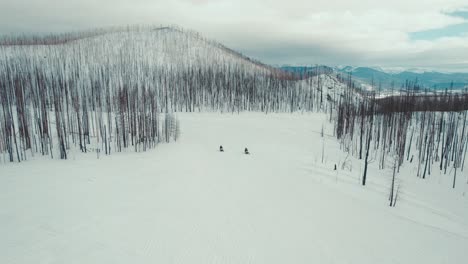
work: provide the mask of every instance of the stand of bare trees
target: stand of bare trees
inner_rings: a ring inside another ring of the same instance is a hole
[[[390,205],[394,207],[395,173],[399,172],[401,165],[405,162],[417,162],[417,172],[415,176],[425,179],[437,168],[445,174],[450,173],[453,177],[453,188],[455,188],[457,172],[463,172],[468,146],[468,132],[466,128],[468,112],[468,93],[450,93],[446,91],[441,93],[417,93],[408,86],[406,91],[397,95],[389,95],[383,96],[373,92],[356,92],[350,80],[340,99],[336,104],[335,133],[344,149],[360,159],[364,159],[364,169],[362,177],[362,185],[366,184],[368,173],[369,155],[373,161],[377,161],[380,169],[384,169],[388,155],[394,157],[395,161],[391,192],[391,200]]]
[[[464,94],[441,93],[437,94],[416,94],[416,85],[408,81],[405,92],[388,96],[364,92],[357,87],[350,76],[335,75],[326,67],[316,67],[310,73],[289,73],[262,64],[192,32],[170,27],[126,27],[50,36],[34,37],[21,36],[0,38],[0,155],[7,161],[22,161],[35,154],[68,158],[70,148],[75,146],[83,152],[95,151],[107,154],[129,148],[139,151],[144,151],[178,136],[180,132],[180,125],[173,113],[203,111],[237,112],[242,111],[283,112],[309,111],[326,112],[335,123],[335,133],[345,151],[364,159],[365,170],[361,184],[366,185],[368,164],[376,159],[383,170],[388,154],[398,156],[397,172],[405,160],[412,163],[414,155],[419,165],[418,176],[424,178],[431,174],[433,164],[438,163],[441,170],[463,171],[467,146],[466,115],[468,96]]]
[[[0,38],[0,140],[0,153],[7,161],[22,161],[35,154],[67,159],[71,148],[75,147],[83,152],[96,151],[108,154],[130,148],[140,152],[153,148],[159,143],[176,139],[180,132],[180,125],[173,112],[211,111],[230,112],[248,111],[279,112],[312,111],[326,110],[326,103],[336,99],[336,94],[330,97],[327,84],[336,83],[336,76],[323,74],[327,69],[317,68],[310,78],[288,73],[257,62],[214,42],[205,39],[196,33],[168,27],[126,27],[80,33],[34,37],[22,36]]]
[[[58,75],[51,75],[43,68],[35,67],[29,72],[20,71],[17,65],[9,65],[0,73],[1,123],[1,139],[0,152],[6,155],[9,162],[26,160],[29,155],[39,154],[54,156],[54,145],[57,150],[61,159],[67,159],[67,154],[71,147],[75,146],[83,152],[94,151],[102,151],[107,155],[114,151],[121,151],[126,148],[132,147],[136,151],[145,151],[156,146],[161,141],[169,142],[170,138],[176,139],[179,129],[178,122],[172,114],[166,115],[161,115],[156,94],[147,87],[127,84],[111,87],[101,82],[91,82],[89,86],[83,86],[75,79]],[[164,120],[169,125],[163,126],[160,120]],[[78,71],[72,74],[78,76]]]

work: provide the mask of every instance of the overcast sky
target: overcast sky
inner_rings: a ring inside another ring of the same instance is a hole
[[[219,41],[227,46],[266,63],[278,65],[287,64],[293,65],[316,64],[421,68],[449,71],[461,71],[468,72],[468,0],[353,0],[343,1],[321,0],[131,0],[0,0],[0,34],[24,32],[60,32],[118,25],[137,24],[173,24],[200,32],[204,36]]]

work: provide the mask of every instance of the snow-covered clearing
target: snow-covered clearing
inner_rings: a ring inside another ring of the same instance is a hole
[[[182,128],[181,138],[177,143],[161,144],[154,150],[143,153],[117,153],[97,160],[95,154],[72,153],[67,161],[36,158],[20,164],[0,164],[0,263],[247,263],[466,263],[468,259],[468,195],[466,191],[466,172],[460,173],[458,189],[450,189],[451,177],[432,175],[422,184],[414,175],[412,167],[405,167],[398,176],[401,188],[396,207],[388,207],[391,170],[377,171],[371,163],[367,187],[359,186],[362,162],[349,157],[344,170],[340,166],[346,157],[331,134],[332,129],[321,114],[275,114],[249,113],[233,114],[202,113],[198,114],[179,114]],[[320,134],[322,124],[326,125],[324,142]],[[248,147],[252,155],[243,155],[243,148]],[[225,153],[217,152],[222,143]],[[322,164],[322,142],[325,154]],[[338,171],[332,170],[337,163]]]

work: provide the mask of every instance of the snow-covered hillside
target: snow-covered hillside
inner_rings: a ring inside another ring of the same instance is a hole
[[[458,189],[450,190],[451,178],[435,173],[425,180],[415,177],[412,163],[405,163],[398,177],[400,189],[396,207],[387,207],[392,169],[376,170],[377,163],[370,164],[367,187],[361,187],[359,178],[362,173],[362,162],[346,156],[332,135],[333,129],[323,114],[278,114],[248,113],[235,114],[203,113],[178,114],[182,125],[182,137],[177,143],[158,145],[157,149],[144,153],[120,153],[96,159],[95,154],[72,152],[66,162],[38,157],[22,164],[10,163],[0,165],[0,263],[248,263],[426,263],[465,263],[468,259],[468,202],[466,174],[459,177]],[[245,147],[249,148],[251,155],[242,154]],[[223,145],[225,153],[218,152],[219,145]],[[325,137],[320,137],[323,124]]]
[[[468,113],[446,106],[463,104],[468,98],[449,94],[431,101],[416,100],[416,95],[385,97],[359,91],[350,76],[317,69],[311,74],[282,71],[252,60],[196,33],[171,27],[132,27],[35,39],[19,39],[16,46],[0,41],[0,246],[0,263],[367,263],[456,263],[468,260],[468,227],[467,174],[464,166],[468,145],[466,129]],[[247,146],[251,155],[242,154]],[[217,151],[222,144],[225,152]]]
[[[208,40],[196,33],[171,27],[131,27],[94,33],[71,35],[67,38],[49,37],[35,42],[27,38],[17,41],[18,45],[0,45],[0,140],[0,157],[11,162],[25,160],[34,155],[46,155],[67,159],[70,148],[78,148],[84,152],[90,147],[106,154],[124,149],[130,146],[136,151],[145,150],[164,140],[159,132],[170,126],[160,126],[167,122],[159,119],[160,113],[206,111],[238,112],[243,111],[282,112],[308,111],[325,109],[328,97],[337,98],[339,89],[342,85],[335,76],[319,75],[304,80],[291,74],[254,61],[213,41]],[[166,140],[172,137],[167,133]]]
[[[57,60],[64,64],[72,62],[90,68],[104,65],[118,68],[122,66],[122,62],[135,64],[132,67],[139,67],[143,65],[150,68],[161,67],[170,69],[196,67],[214,67],[230,65],[230,67],[242,67],[250,71],[273,71],[273,68],[250,59],[214,41],[206,39],[196,32],[187,31],[174,27],[130,27],[106,31],[87,37],[85,32],[83,37],[68,37],[72,40],[57,44],[51,45],[0,45],[0,60],[29,60],[32,64],[41,63],[53,69]],[[133,65],[124,65],[130,68]]]

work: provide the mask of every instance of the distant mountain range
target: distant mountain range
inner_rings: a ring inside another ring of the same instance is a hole
[[[380,68],[366,67],[359,67],[345,66],[339,67],[317,66],[310,67],[300,66],[283,66],[282,69],[288,71],[299,73],[313,73],[317,71],[318,67],[321,69],[331,69],[336,72],[346,74],[351,73],[354,80],[367,86],[373,83],[376,88],[380,86],[384,89],[390,89],[393,87],[396,89],[403,87],[408,82],[415,83],[423,89],[436,89],[436,90],[453,88],[458,90],[468,88],[468,73],[444,73],[432,71],[417,70],[391,71],[386,71]]]

